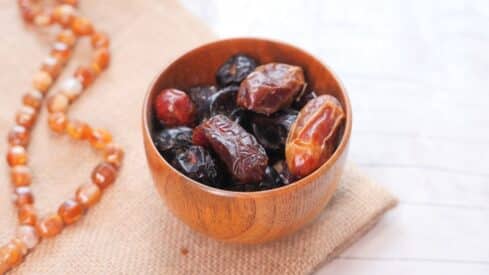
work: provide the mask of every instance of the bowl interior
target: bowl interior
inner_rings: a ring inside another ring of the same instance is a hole
[[[336,151],[330,159],[312,174],[316,173],[329,163],[334,162],[336,157],[344,150],[351,131],[351,109],[349,100],[343,87],[330,70],[316,58],[293,46],[279,42],[261,39],[245,38],[222,40],[199,47],[183,55],[168,66],[153,82],[144,103],[146,130],[150,136],[152,131],[157,127],[153,117],[151,103],[158,92],[165,88],[177,88],[185,91],[194,86],[203,85],[216,85],[215,75],[218,69],[230,56],[240,53],[248,55],[256,59],[260,65],[272,62],[279,62],[299,66],[303,68],[309,88],[320,94],[330,94],[339,99],[346,112],[346,123],[341,140]],[[306,179],[309,175],[299,181]]]

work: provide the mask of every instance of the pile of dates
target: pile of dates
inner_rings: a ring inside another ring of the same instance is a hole
[[[279,63],[258,64],[256,60],[244,54],[238,54],[228,59],[218,70],[216,74],[217,86],[211,85],[194,87],[184,91],[172,88],[164,89],[157,94],[153,102],[155,126],[153,140],[161,155],[174,167],[190,178],[210,186],[235,191],[260,191],[284,186],[308,175],[322,165],[334,152],[339,142],[345,118],[345,113],[339,101],[331,95],[317,95],[314,91],[308,90],[302,67]]]

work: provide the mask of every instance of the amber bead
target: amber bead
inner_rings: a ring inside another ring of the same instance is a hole
[[[108,34],[106,34],[102,32],[95,32],[91,37],[91,43],[92,47],[96,49],[101,48],[108,48],[110,43],[110,41],[107,35]]]
[[[34,227],[29,225],[22,225],[17,228],[16,233],[16,238],[21,241],[22,241],[28,250],[33,249],[39,242],[39,237]]]
[[[30,136],[29,132],[24,126],[16,125],[11,128],[11,129],[8,134],[8,142],[11,146],[16,145],[27,146],[29,142]]]
[[[66,44],[61,42],[57,42],[53,44],[53,49],[52,47],[51,55],[59,60],[64,63],[68,60],[71,55],[71,51],[70,47]]]
[[[56,40],[65,44],[72,48],[76,43],[77,38],[76,37],[73,32],[69,29],[64,29],[66,30],[63,30],[57,35]]]
[[[71,28],[74,33],[79,36],[90,35],[93,31],[93,26],[91,22],[86,18],[82,17],[75,17],[72,22],[71,24]]]
[[[74,139],[79,140],[86,138],[90,135],[90,127],[85,123],[75,120],[73,120],[68,122],[66,127],[66,131],[70,137]]]
[[[60,112],[65,113],[68,109],[70,102],[68,97],[62,93],[59,93],[49,97],[47,100],[47,108],[50,113],[55,113]]]
[[[80,96],[83,91],[83,86],[79,79],[78,79],[74,77],[70,77],[68,78],[62,82],[61,87],[60,89],[62,93],[68,97],[70,101],[73,101]]]
[[[27,225],[32,225],[32,226],[36,225],[37,219],[37,213],[33,205],[29,204],[27,204],[18,208],[18,220],[20,224]]]
[[[57,235],[62,231],[64,226],[62,218],[57,214],[51,214],[41,219],[37,224],[37,230],[40,236],[44,238],[48,238],[53,237]]]
[[[48,26],[53,22],[52,18],[49,14],[41,13],[39,14],[37,14],[34,18],[33,23],[37,26],[43,27]]]
[[[23,186],[15,188],[14,195],[14,202],[18,208],[24,205],[33,204],[34,202],[34,197],[32,193],[31,188],[27,186]]]
[[[53,21],[54,21],[65,27],[70,25],[76,13],[75,9],[70,5],[59,5],[53,9],[52,15]]]
[[[24,186],[28,186],[30,185],[32,180],[32,176],[31,171],[29,167],[22,165],[18,165],[20,166],[15,166],[11,168],[11,174],[10,172],[11,180],[12,184],[17,187]]]
[[[93,68],[82,66],[80,66],[75,72],[75,76],[82,84],[84,88],[88,87],[91,83],[92,84],[95,79],[97,75],[97,73]]]
[[[102,149],[108,144],[112,141],[112,137],[110,133],[107,131],[103,129],[95,129],[91,131],[91,136],[90,134],[89,140],[92,146],[97,149]]]
[[[12,268],[19,264],[22,260],[23,255],[22,254],[22,249],[17,242],[10,241],[9,243],[1,247],[0,248],[0,274],[4,274],[5,273]]]
[[[16,123],[26,128],[31,128],[34,124],[36,120],[37,116],[37,114],[36,109],[33,108],[29,106],[22,106],[21,108],[16,115]]]
[[[48,56],[43,62],[41,66],[41,70],[48,73],[53,79],[57,77],[60,73],[62,69],[63,65],[63,64],[62,60],[56,57],[52,56]]]
[[[24,147],[17,145],[9,148],[7,154],[7,161],[9,165],[11,167],[19,165],[24,165],[28,162],[28,158],[27,153]]]
[[[40,71],[36,73],[33,78],[33,86],[38,90],[43,93],[46,93],[48,89],[49,89],[53,82],[53,79],[49,73],[42,71]]]
[[[98,72],[99,71],[105,70],[108,66],[110,61],[110,54],[107,48],[100,48],[94,51],[93,63],[94,67],[98,68]]]
[[[29,106],[35,109],[39,109],[41,107],[43,98],[43,94],[40,92],[36,90],[31,90],[24,95],[22,100],[24,105]]]
[[[78,4],[78,0],[61,0],[62,3],[67,4],[73,6],[77,6]]]
[[[22,17],[23,17],[24,21],[28,22],[32,22],[37,14],[38,14],[38,11],[33,9],[31,5],[30,0],[19,0],[18,2]],[[1,275],[1,271],[0,273]]]
[[[92,182],[99,186],[102,190],[106,188],[114,182],[117,176],[117,169],[111,164],[106,162],[102,162],[97,166],[94,169],[91,176]]]
[[[82,204],[75,200],[71,199],[70,199],[66,201],[59,207],[58,211],[58,215],[63,219],[64,224],[68,225],[74,223],[79,220],[82,216],[84,214],[85,210]]]
[[[49,114],[48,120],[48,124],[53,131],[57,133],[63,133],[65,130],[67,123],[67,118],[65,114],[60,112],[56,113]]]
[[[77,201],[83,205],[86,208],[92,207],[94,205],[100,200],[101,196],[101,189],[96,184],[92,183],[88,183],[83,185],[82,185],[76,190],[76,194],[75,196]]]
[[[104,150],[104,160],[117,167],[120,167],[122,163],[124,156],[124,152],[121,147],[115,144],[111,143],[106,146]]]
[[[15,238],[11,240],[11,242],[18,246],[19,250],[20,249],[22,256],[26,255],[28,251],[28,248],[24,242],[20,239],[16,237]]]

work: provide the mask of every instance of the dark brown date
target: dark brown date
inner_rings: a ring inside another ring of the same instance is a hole
[[[308,102],[301,110],[288,135],[285,152],[287,165],[292,175],[296,176],[300,178],[306,176],[322,165],[334,152],[337,142],[338,133],[345,118],[345,114],[340,103],[335,97],[328,95],[321,95]]]
[[[290,128],[297,116],[298,112],[292,109],[288,109],[281,111],[277,112],[269,116],[267,116],[260,114],[254,114],[251,118],[251,124],[253,133],[257,139],[260,144],[267,150],[283,150],[288,134]]]
[[[170,159],[180,152],[183,151],[192,145],[192,129],[184,126],[179,126],[181,127],[167,128],[160,131],[153,136],[154,143],[158,150],[162,155],[168,159]]]
[[[291,107],[297,110],[300,110],[311,100],[317,97],[316,93],[313,91],[307,91],[297,97],[294,101]]]
[[[241,84],[237,97],[237,104],[242,107],[249,110],[268,115],[282,109],[289,107],[296,96],[305,86],[304,74],[302,68],[295,66],[279,63],[270,63],[258,67],[250,74],[246,78]]]
[[[231,57],[217,70],[216,79],[219,85],[223,87],[230,85],[239,85],[244,78],[256,68],[257,62],[252,58],[246,55],[242,54],[238,54]]]
[[[197,86],[189,89],[188,94],[194,104],[197,121],[195,122],[199,123],[205,119],[210,118],[210,108],[212,96],[218,92],[217,88],[214,86]]]
[[[255,137],[243,129],[238,123],[234,122],[224,115],[216,115],[201,124],[194,129],[193,140],[194,144],[205,146],[211,146],[214,151],[225,165],[231,176],[241,183],[257,183],[262,180],[268,163],[268,158],[264,149],[257,141]]]
[[[278,174],[280,178],[283,185],[287,185],[290,184],[296,180],[296,177],[291,174],[289,170],[285,161],[283,160],[279,160],[281,161],[277,161],[273,166],[273,167]]]
[[[189,146],[187,149],[182,151],[176,155],[175,159],[172,160],[172,165],[186,175],[191,178],[198,181],[211,186],[217,187],[221,182],[222,171],[219,170],[219,166],[210,153],[204,148],[200,146]]]

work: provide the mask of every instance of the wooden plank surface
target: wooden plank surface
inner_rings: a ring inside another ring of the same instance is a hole
[[[333,262],[319,270],[317,274],[489,274],[489,25],[489,1],[437,1],[433,0],[395,1],[382,0],[362,1],[326,1],[316,0],[304,1],[214,0],[210,1],[182,0],[186,7],[204,19],[221,37],[244,36],[260,36],[284,40],[302,47],[320,57],[336,71],[348,89],[353,103],[354,115],[354,127],[350,159],[357,163],[375,179],[400,197],[401,202],[398,208],[391,212],[370,232]]]

